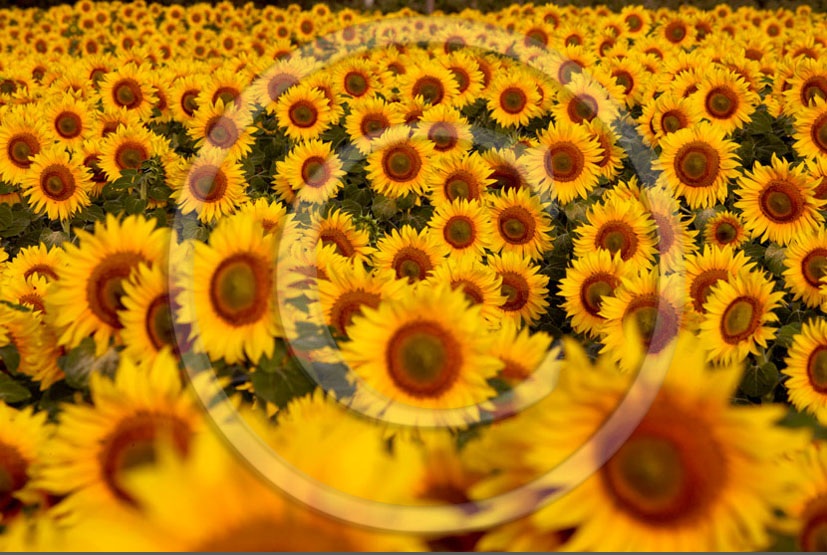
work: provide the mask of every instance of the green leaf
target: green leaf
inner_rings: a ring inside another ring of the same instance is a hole
[[[765,258],[767,268],[774,274],[778,276],[782,275],[785,269],[784,260],[786,256],[786,252],[784,248],[774,244],[771,244],[764,253],[764,260]]]
[[[14,343],[10,343],[0,348],[0,359],[8,372],[13,372],[17,371],[20,361],[19,351]]]
[[[801,332],[802,324],[799,322],[794,322],[783,326],[779,329],[776,340],[776,345],[787,348],[791,345],[794,337]]]
[[[31,392],[25,387],[19,383],[12,377],[4,373],[0,373],[0,400],[1,400],[7,403],[15,403],[31,398]]]
[[[375,216],[381,219],[389,219],[397,214],[397,206],[394,200],[382,195],[377,195],[374,199],[372,205],[372,209]]]
[[[128,215],[129,214],[138,214],[143,213],[146,207],[147,202],[143,199],[132,197],[130,197],[124,200],[124,207]]]
[[[315,389],[316,385],[301,369],[293,358],[277,372],[254,371],[250,377],[255,394],[266,401],[270,402],[281,408],[285,407],[292,399],[309,393]]]
[[[149,197],[154,200],[166,200],[171,194],[171,189],[168,187],[163,185],[159,185],[151,188],[148,193]]]
[[[751,397],[761,397],[772,391],[779,379],[779,372],[775,364],[770,361],[759,366],[753,366],[747,369],[743,377],[740,387],[742,392]]]

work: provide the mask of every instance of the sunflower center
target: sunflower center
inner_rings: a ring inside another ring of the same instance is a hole
[[[581,94],[573,97],[568,104],[567,109],[570,119],[576,123],[580,123],[593,120],[596,116],[598,111],[598,106],[596,101],[591,95]]]
[[[396,272],[397,279],[406,278],[412,283],[415,281],[424,279],[433,268],[433,264],[427,254],[421,250],[411,246],[406,246],[399,250],[394,259],[392,265]]]
[[[159,440],[169,440],[179,454],[183,455],[188,452],[192,431],[189,425],[178,417],[168,414],[141,412],[122,420],[112,432],[103,440],[99,456],[99,462],[105,482],[113,493],[120,499],[133,504],[134,500],[125,489],[122,482],[124,473],[132,469],[155,463],[157,456],[156,447]]]
[[[633,256],[637,249],[637,238],[632,229],[627,223],[619,221],[605,223],[600,229],[597,235],[596,244],[601,248],[608,250],[613,254],[619,251],[623,260],[627,260]]]
[[[814,76],[807,80],[801,88],[801,102],[806,106],[811,104],[816,99],[823,99],[827,98],[827,79],[823,76]]]
[[[319,239],[323,245],[334,245],[337,253],[347,258],[352,257],[355,253],[355,249],[351,242],[343,231],[333,228],[328,228],[321,231],[319,235]]]
[[[551,146],[545,155],[545,167],[547,175],[558,181],[567,182],[575,180],[581,173],[584,167],[584,157],[581,151],[574,144],[567,142],[556,144]]]
[[[513,206],[504,210],[500,215],[498,219],[498,226],[502,237],[510,244],[524,244],[530,241],[534,236],[536,225],[533,217],[525,208],[518,206]]]
[[[690,295],[692,299],[695,310],[699,313],[706,313],[704,306],[710,293],[711,288],[720,280],[728,281],[729,273],[723,269],[710,269],[703,272],[694,279],[690,285]]]
[[[389,341],[386,355],[390,376],[398,387],[410,395],[417,397],[436,397],[449,389],[457,378],[462,362],[462,355],[459,344],[451,333],[435,323],[426,321],[407,324],[398,330]]]
[[[524,277],[515,272],[506,271],[500,275],[503,281],[501,288],[501,294],[507,299],[501,307],[505,312],[513,312],[520,311],[526,304],[529,298],[530,292],[528,283]]]
[[[267,83],[268,95],[272,101],[276,100],[287,90],[299,81],[291,75],[285,74],[280,74],[273,77]]]
[[[302,101],[293,105],[289,110],[289,118],[292,124],[301,128],[307,128],[313,126],[316,122],[318,118],[318,110],[310,102]]]
[[[679,325],[679,316],[667,302],[659,300],[655,295],[646,294],[633,299],[625,311],[624,318],[632,318],[643,343],[647,347],[649,352],[655,354],[661,352],[678,333]]]
[[[24,487],[28,481],[28,463],[22,456],[18,449],[10,445],[0,443],[0,514],[7,516],[17,512],[21,507],[23,503],[13,497],[14,493]]]
[[[821,152],[827,152],[827,115],[821,115],[814,123],[811,132],[812,139]]]
[[[259,321],[266,312],[272,283],[272,275],[261,259],[250,253],[240,253],[223,260],[215,270],[210,283],[210,295],[211,303],[217,315],[230,325],[238,327]]]
[[[35,264],[25,271],[23,275],[26,279],[30,277],[35,274],[39,275],[43,277],[49,278],[49,280],[57,280],[59,279],[56,273],[53,268],[45,264]]]
[[[450,219],[444,228],[443,234],[446,241],[453,247],[459,249],[465,248],[469,246],[474,242],[475,236],[475,232],[473,224],[468,218],[462,216],[458,216]]]
[[[238,130],[235,124],[230,118],[223,116],[215,116],[209,120],[205,128],[205,134],[210,143],[214,146],[221,149],[227,149],[233,146],[238,141]]]
[[[467,279],[459,279],[451,282],[452,289],[456,290],[459,288],[464,294],[466,298],[472,305],[484,303],[484,294],[477,284]]]
[[[28,133],[24,133],[13,137],[8,144],[7,150],[10,161],[16,166],[20,168],[26,169],[31,166],[31,157],[40,152],[40,146],[39,142],[35,136]]]
[[[631,91],[634,85],[634,81],[630,73],[626,71],[622,70],[615,70],[612,74],[615,79],[616,83],[621,86],[624,90],[624,94],[628,95]]]
[[[112,90],[113,101],[118,105],[131,110],[141,104],[143,97],[140,86],[134,79],[124,79],[115,84]]]
[[[200,202],[214,202],[224,198],[228,185],[228,181],[223,171],[219,167],[213,166],[202,166],[195,170],[190,178],[190,189],[194,197]]]
[[[226,106],[235,101],[240,95],[240,91],[234,87],[228,86],[224,86],[226,87],[221,87],[216,90],[212,97],[212,103],[216,104],[218,100],[221,100],[225,106]]]
[[[760,323],[760,315],[757,301],[751,297],[739,297],[729,304],[725,311],[721,320],[721,332],[724,339],[727,343],[736,344],[741,341],[750,337],[758,327]]]
[[[682,23],[676,22],[668,24],[666,32],[667,39],[671,42],[676,43],[681,42],[685,38],[687,34],[687,29]]]
[[[692,187],[707,187],[713,184],[717,177],[719,169],[719,154],[707,144],[697,141],[682,147],[675,158],[675,170],[678,177],[683,184]]]
[[[675,132],[685,127],[686,123],[682,113],[675,111],[668,111],[661,117],[661,125],[666,134]]]
[[[119,252],[107,256],[101,260],[93,270],[87,281],[87,289],[86,293],[88,305],[97,318],[112,328],[119,329],[123,328],[117,313],[124,308],[121,300],[124,293],[123,282],[137,265],[146,261],[139,252]]]
[[[0,82],[0,94],[11,94],[15,92],[17,88],[17,84],[14,80],[10,79],[5,79]]]
[[[438,122],[432,126],[428,133],[428,137],[434,144],[435,150],[442,152],[452,149],[458,142],[458,135],[456,130],[453,125],[445,122]]]
[[[188,90],[181,96],[181,100],[180,102],[182,110],[189,116],[192,116],[198,107],[196,100],[199,93],[199,90]]]
[[[574,75],[582,72],[583,68],[576,60],[565,60],[560,66],[558,70],[558,79],[562,85],[566,85],[571,82]],[[579,38],[576,38],[575,44],[580,44]]]
[[[426,76],[418,79],[415,83],[412,90],[413,96],[421,96],[426,103],[433,104],[439,104],[442,100],[445,94],[444,86],[440,80],[434,77]]]
[[[470,85],[470,79],[467,73],[464,69],[458,67],[454,67],[450,69],[453,76],[458,83],[458,87],[459,93],[465,92]]]
[[[827,393],[827,345],[820,345],[809,355],[807,366],[807,372],[810,383],[815,390],[820,393]]]
[[[369,139],[373,139],[380,136],[386,128],[387,129],[390,125],[389,121],[383,114],[368,114],[363,119],[360,128],[362,135]]]
[[[770,183],[764,190],[761,195],[759,203],[763,213],[771,220],[776,223],[787,223],[798,219],[802,214],[804,207],[804,200],[797,186],[787,181],[779,180]]]
[[[732,116],[738,108],[738,97],[731,89],[724,87],[715,87],[707,95],[705,101],[705,106],[708,113],[714,117],[720,119],[726,119]]]
[[[615,277],[608,274],[601,273],[589,277],[583,284],[580,289],[581,302],[588,313],[595,317],[599,316],[603,298],[609,296],[613,295],[615,286],[617,282]]]
[[[720,222],[715,229],[714,235],[717,242],[721,244],[728,244],[734,241],[737,236],[737,230],[735,226],[728,222]]]
[[[53,165],[44,169],[40,178],[41,190],[45,196],[54,201],[63,201],[71,197],[75,191],[75,181],[74,177],[69,169],[60,165]]]
[[[802,551],[815,552],[822,552],[827,551],[827,499],[823,496],[818,496],[806,505],[802,519],[803,525],[799,534],[798,541],[800,547]]]
[[[527,104],[527,96],[522,89],[515,87],[509,87],[500,93],[500,106],[507,114],[517,114],[523,111]]]
[[[339,296],[330,308],[330,320],[342,336],[346,336],[346,329],[351,324],[354,317],[361,314],[364,306],[372,308],[378,307],[381,300],[380,295],[359,289],[352,291],[348,291]]]
[[[628,29],[633,32],[637,31],[642,27],[643,23],[640,17],[633,14],[628,16],[625,20],[627,24]]]
[[[448,181],[445,187],[445,192],[448,199],[452,201],[456,199],[467,199],[471,198],[471,187],[468,181],[462,177],[454,177]]]
[[[138,142],[126,141],[117,148],[115,155],[115,160],[118,166],[121,170],[126,169],[136,169],[140,168],[143,162],[149,158],[146,148]]]
[[[174,345],[175,340],[172,316],[169,301],[167,295],[162,295],[157,297],[152,301],[147,309],[145,320],[145,329],[147,334],[156,350],[160,350],[166,345]]]
[[[74,138],[81,134],[82,128],[82,122],[80,117],[75,113],[66,111],[58,115],[55,120],[55,127],[59,135],[64,138]]]
[[[806,280],[812,287],[817,288],[821,287],[821,279],[827,272],[827,249],[821,248],[812,251],[807,254],[802,261],[801,265],[802,273]]]
[[[418,174],[422,164],[420,157],[416,149],[411,146],[402,144],[394,146],[387,150],[384,154],[382,162],[383,167],[387,176],[394,181],[403,182],[413,180]]]
[[[368,81],[363,74],[356,72],[349,72],[344,79],[344,87],[347,93],[352,96],[359,97],[365,94],[368,88]]]
[[[313,156],[304,161],[301,168],[301,175],[304,182],[309,186],[315,188],[320,187],[326,183],[330,177],[326,160],[317,156]]]

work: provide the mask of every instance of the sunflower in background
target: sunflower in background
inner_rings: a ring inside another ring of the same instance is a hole
[[[13,184],[21,184],[32,165],[32,158],[47,146],[53,138],[43,121],[20,109],[14,109],[4,114],[0,126],[0,177]]]
[[[484,254],[486,247],[492,246],[492,237],[493,229],[491,219],[485,207],[478,201],[470,201],[463,199],[459,199],[450,203],[446,202],[436,207],[436,211],[429,222],[429,226],[435,238],[441,245],[449,250],[451,256],[480,256]]]
[[[511,74],[502,73],[495,77],[490,86],[485,92],[487,103],[492,119],[505,128],[525,125],[532,119],[541,115],[539,91],[533,84],[527,72],[518,70]]]
[[[371,185],[378,192],[392,198],[399,198],[413,192],[419,194],[423,192],[434,165],[432,158],[434,150],[431,142],[422,137],[409,135],[409,131],[402,125],[387,130],[374,142],[372,151],[368,157],[367,170]]]
[[[736,249],[740,247],[749,239],[750,235],[746,228],[743,220],[740,215],[724,209],[708,219],[704,229],[704,238],[707,243],[714,245]]]
[[[215,151],[205,151],[191,163],[183,162],[170,174],[170,184],[173,190],[172,198],[175,199],[182,214],[196,212],[201,222],[212,222],[227,214],[233,213],[247,198],[244,188],[244,178],[241,165]]]
[[[22,190],[34,210],[39,213],[45,213],[50,220],[67,220],[77,212],[90,204],[92,184],[88,170],[76,159],[71,159],[64,149],[50,147],[35,155],[31,160],[32,164],[23,181]]]
[[[605,299],[613,296],[626,272],[626,266],[618,253],[612,254],[602,249],[587,253],[583,256],[575,258],[560,283],[560,296],[565,299],[563,306],[570,318],[572,326],[576,331],[594,336],[598,336],[607,319],[601,314],[602,305]]]
[[[548,294],[549,277],[540,272],[540,267],[532,262],[527,258],[522,257],[515,253],[507,252],[500,255],[489,256],[488,263],[502,281],[501,294],[505,300],[499,307],[507,318],[530,325],[539,319],[543,311],[550,305],[546,298]]]
[[[528,258],[538,259],[551,249],[550,219],[546,213],[548,206],[528,188],[504,190],[500,195],[491,194],[488,198],[490,206],[490,217],[495,229],[489,244],[493,252],[512,252]]]
[[[329,127],[332,122],[331,110],[327,100],[322,91],[305,84],[301,84],[290,89],[280,96],[276,104],[275,113],[280,126],[285,129],[285,134],[293,140],[306,140],[318,138],[321,133]]]
[[[815,415],[821,423],[827,421],[827,325],[822,319],[811,319],[803,324],[800,333],[794,337],[786,359],[786,367],[782,372],[790,377],[787,386],[792,403],[800,410]]]
[[[323,204],[333,197],[342,186],[341,178],[345,175],[341,159],[332,149],[332,144],[315,139],[297,144],[290,152],[284,160],[276,163],[277,179],[282,178],[296,194],[298,200],[309,203]]]

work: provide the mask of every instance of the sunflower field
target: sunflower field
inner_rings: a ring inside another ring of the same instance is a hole
[[[0,9],[0,548],[5,550],[230,551],[675,551],[827,550],[827,127],[827,15],[810,9],[587,7],[525,4],[446,15],[312,7],[198,3],[188,6],[82,0],[72,6]]]

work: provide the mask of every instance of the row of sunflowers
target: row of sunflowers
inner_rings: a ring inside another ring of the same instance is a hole
[[[827,375],[827,18],[808,9],[643,9],[519,4],[495,12],[421,16],[408,9],[389,14],[220,3],[188,6],[84,1],[47,10],[0,9],[0,547],[19,550],[734,550],[827,548]]]

